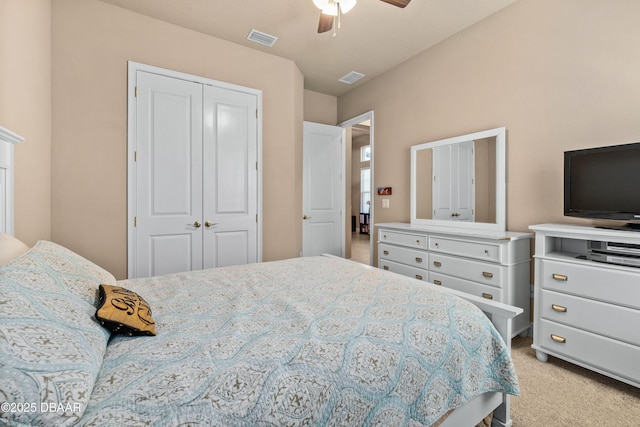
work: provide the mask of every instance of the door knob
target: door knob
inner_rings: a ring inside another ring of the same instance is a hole
[[[209,221],[205,221],[205,227],[209,228],[215,225],[217,225],[217,223],[213,223]]]
[[[193,225],[195,228],[199,228],[201,227],[201,223],[200,222],[196,220]]]
[[[311,219],[312,217],[305,215],[303,215],[303,220]]]

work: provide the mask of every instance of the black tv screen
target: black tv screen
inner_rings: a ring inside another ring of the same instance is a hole
[[[564,215],[569,216],[592,218],[624,220],[640,220],[640,143],[627,144],[570,151],[564,152]]]

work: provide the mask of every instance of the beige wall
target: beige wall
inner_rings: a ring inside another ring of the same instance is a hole
[[[304,90],[304,120],[307,121],[337,126],[337,97],[316,92],[309,90]]]
[[[15,235],[30,246],[40,239],[51,239],[51,207],[50,167],[51,159],[51,5],[49,1],[35,0],[0,0],[0,124],[24,137],[25,141],[15,147]]]
[[[569,149],[640,141],[640,83],[640,59],[638,52],[640,4],[637,0],[618,0],[611,2],[599,0],[520,0],[507,8],[350,92],[338,98],[338,121],[352,117],[362,111],[375,110],[375,186],[393,186],[390,209],[380,209],[380,197],[375,195],[376,222],[409,221],[409,181],[410,145],[502,126],[507,127],[507,225],[510,230],[526,231],[530,224],[545,222],[581,222],[563,217],[562,152]]]
[[[265,261],[298,256],[301,248],[301,149],[303,113],[303,77],[293,62],[130,12],[95,0],[57,0],[52,3],[53,150],[52,155],[52,238],[106,268],[118,278],[126,277],[127,267],[126,191],[127,184],[127,60],[134,61],[263,90],[263,257]],[[256,72],[255,63],[260,63],[260,72]]]

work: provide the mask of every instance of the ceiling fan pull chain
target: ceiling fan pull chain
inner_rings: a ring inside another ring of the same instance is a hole
[[[333,19],[333,37],[336,37],[337,26],[336,25],[336,16],[334,16]]]

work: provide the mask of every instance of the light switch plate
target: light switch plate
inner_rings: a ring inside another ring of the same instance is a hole
[[[389,203],[389,199],[382,199],[382,208],[388,208],[390,207]]]

